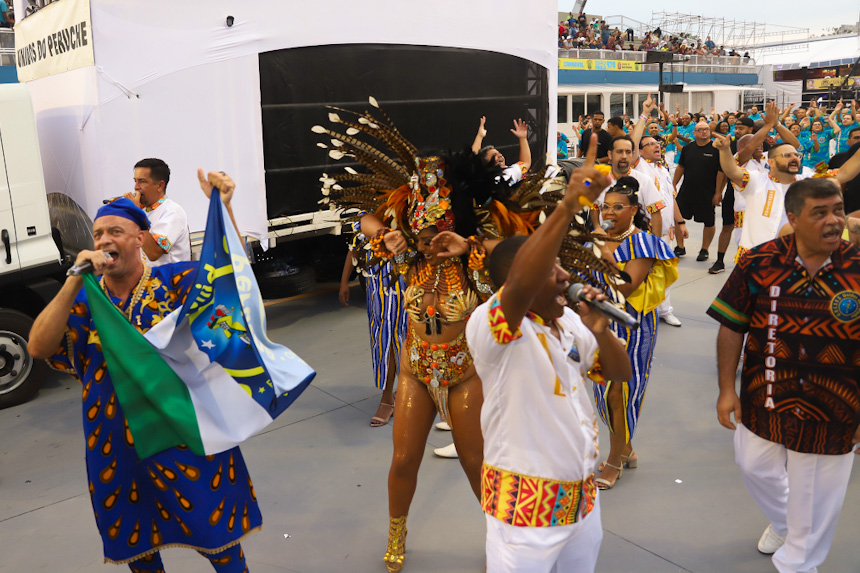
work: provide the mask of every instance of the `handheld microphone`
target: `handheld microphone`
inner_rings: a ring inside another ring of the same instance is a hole
[[[600,224],[600,228],[604,231],[608,232],[610,230],[615,226],[615,221],[605,220]]]
[[[103,200],[103,204],[109,204],[119,199],[125,197],[122,195],[120,196],[114,197],[107,199]],[[133,192],[132,191],[132,196],[137,197],[137,191]]]
[[[94,267],[91,261],[85,261],[78,265],[74,265],[67,270],[66,276],[79,276],[85,273],[94,271]],[[107,251],[102,251],[105,257],[106,261],[111,259],[112,257]]]
[[[584,287],[583,283],[575,283],[569,288],[568,297],[574,303],[582,302],[586,303],[589,307],[604,315],[610,319],[616,322],[634,330],[639,328],[640,324],[639,321],[629,314],[618,308],[608,301],[589,300],[581,294]]]

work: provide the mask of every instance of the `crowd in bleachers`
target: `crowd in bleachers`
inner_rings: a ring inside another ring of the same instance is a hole
[[[726,50],[724,46],[715,44],[709,36],[704,40],[689,34],[671,34],[663,32],[659,27],[648,31],[637,40],[634,29],[630,27],[623,31],[617,27],[611,28],[606,22],[596,17],[588,18],[583,12],[576,16],[571,12],[568,18],[559,22],[558,37],[558,47],[564,49],[587,49],[648,51],[653,50],[666,51],[683,55],[708,56],[742,56],[733,49]],[[749,58],[749,52],[745,52],[742,57]]]

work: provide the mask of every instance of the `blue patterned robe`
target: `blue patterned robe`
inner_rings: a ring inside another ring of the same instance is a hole
[[[261,527],[262,518],[246,466],[238,448],[205,457],[196,455],[184,446],[172,448],[139,461],[131,433],[120,406],[101,349],[99,337],[88,308],[86,293],[82,288],[71,310],[64,342],[49,362],[52,367],[72,375],[82,383],[83,423],[89,491],[107,562],[126,563],[165,547],[180,546],[214,553],[236,544],[247,534]],[[132,310],[131,322],[142,334],[183,303],[195,278],[198,263],[173,263],[151,269],[151,275],[144,282],[143,294]],[[112,302],[119,306],[120,300],[111,296]]]

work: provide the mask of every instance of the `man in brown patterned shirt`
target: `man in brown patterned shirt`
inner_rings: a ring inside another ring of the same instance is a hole
[[[773,555],[774,564],[780,572],[814,572],[827,556],[844,499],[854,457],[851,453],[860,438],[860,284],[860,250],[841,238],[845,223],[844,205],[839,186],[831,179],[812,178],[793,183],[786,192],[785,205],[794,233],[769,241],[745,253],[707,313],[721,323],[717,344],[720,393],[716,408],[721,425],[734,430],[735,455],[748,491],[770,522],[758,544],[759,552]],[[735,375],[742,348],[744,333],[748,333],[739,396],[735,389]]]

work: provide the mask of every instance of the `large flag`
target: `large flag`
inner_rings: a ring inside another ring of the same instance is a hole
[[[119,402],[127,419],[140,458],[145,458],[173,446],[184,444],[200,455],[214,454],[235,446],[265,427],[297,398],[315,376],[314,370],[287,348],[268,340],[263,302],[255,278],[241,242],[220,199],[218,190],[213,190],[198,274],[184,304],[142,335],[129,322],[107,297],[91,274],[85,275],[84,282],[91,311]]]

